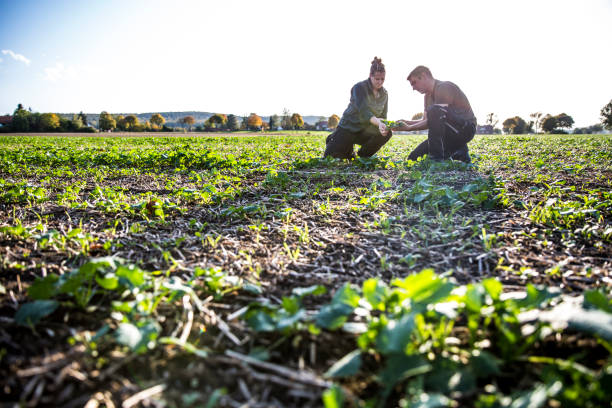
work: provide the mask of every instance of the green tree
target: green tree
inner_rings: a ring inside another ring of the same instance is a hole
[[[303,128],[304,124],[304,121],[302,117],[299,113],[294,113],[291,117],[290,121],[291,123],[292,128],[297,130]]]
[[[227,128],[231,131],[235,131],[240,130],[240,121],[238,117],[232,114],[229,114],[227,118]]]
[[[79,114],[77,115],[73,115],[72,119],[69,121],[68,126],[68,130],[71,131],[79,131],[84,125],[83,118],[82,120],[83,115]]]
[[[20,102],[14,112],[12,120],[11,125],[13,131],[22,132],[26,132],[30,130],[30,122],[29,120],[30,112],[24,109],[22,104]]]
[[[213,129],[214,128],[221,129],[225,128],[226,125],[228,120],[227,116],[224,114],[220,114],[216,113],[210,117],[207,121]]]
[[[139,123],[138,118],[134,115],[127,115],[124,120],[125,120],[125,124],[126,130],[130,131],[137,130],[133,128],[136,128]]]
[[[160,128],[164,125],[166,121],[164,117],[160,114],[156,113],[151,116],[150,120],[150,124],[155,128]]]
[[[35,112],[27,111],[27,118],[29,125],[29,131],[32,132],[36,132],[43,131],[41,124],[41,114],[37,112]]]
[[[88,120],[87,116],[82,112],[84,111],[80,111],[78,115],[78,118],[81,120],[82,126],[88,126]]]
[[[513,134],[522,134],[526,133],[527,128],[527,124],[525,120],[518,116],[516,116],[515,119],[517,124],[516,125],[513,130]]]
[[[502,129],[504,133],[508,134],[512,133],[513,128],[516,126],[516,122],[515,122],[514,118],[508,118],[502,122]]]
[[[269,129],[275,131],[273,130],[277,130],[281,125],[280,118],[278,115],[274,114],[275,115],[271,115],[269,121]]]
[[[330,129],[334,129],[338,126],[340,119],[337,114],[333,114],[329,117],[328,122],[328,128]]]
[[[544,132],[549,133],[553,131],[557,126],[557,118],[549,114],[547,114],[542,118],[541,123],[541,128]]]
[[[127,122],[125,121],[125,117],[122,115],[117,115],[115,118],[116,124],[116,128],[121,131],[126,131],[128,128]]]
[[[56,131],[65,132],[74,132],[72,121],[68,119],[63,117],[59,117],[59,125]],[[42,119],[41,122],[41,128],[45,128],[42,124]],[[42,118],[42,114],[41,117]]]
[[[59,129],[60,125],[60,120],[59,116],[53,113],[43,113],[40,117],[40,125],[42,131],[55,131]]]
[[[520,116],[516,116],[511,118],[506,119],[502,124],[503,130],[505,133],[518,134],[522,134],[526,132],[527,124]]]
[[[558,128],[570,128],[573,126],[574,122],[573,118],[565,113],[562,113],[556,116],[557,125],[555,126]]]
[[[100,114],[98,125],[99,129],[103,131],[111,131],[115,129],[117,125],[117,123],[115,119],[108,112],[104,111]]]
[[[612,130],[612,100],[610,100],[610,102],[602,108],[600,112],[601,118],[601,122],[604,127],[609,130]]]

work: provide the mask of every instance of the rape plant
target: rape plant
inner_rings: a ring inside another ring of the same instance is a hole
[[[93,258],[80,267],[62,275],[52,274],[37,279],[28,289],[28,295],[33,301],[22,305],[15,316],[15,320],[19,324],[33,327],[60,307],[65,308],[75,307],[86,312],[93,312],[103,304],[110,302],[114,320],[120,322],[112,334],[118,343],[127,346],[134,352],[142,353],[155,346],[158,341],[172,341],[167,338],[160,337],[162,333],[157,311],[161,304],[171,305],[186,295],[198,310],[202,310],[202,303],[196,291],[201,291],[220,297],[229,291],[242,287],[242,281],[229,277],[218,268],[195,268],[192,280],[185,281],[179,278],[149,273],[116,257]],[[106,324],[98,331],[99,337],[110,332],[110,328]]]
[[[546,363],[559,379],[568,371],[582,379],[608,379],[608,370],[584,372],[578,362],[536,357],[541,351],[535,346],[555,331],[544,316],[551,306],[558,308],[565,304],[557,292],[528,285],[525,293],[517,297],[503,296],[501,283],[494,279],[459,287],[430,270],[401,279],[394,279],[389,286],[377,278],[365,280],[361,288],[347,283],[336,291],[330,303],[322,306],[316,314],[309,314],[299,307],[301,297],[284,298],[281,306],[253,303],[244,318],[256,331],[279,331],[285,335],[307,328],[316,334],[316,329],[341,330],[353,334],[358,347],[330,367],[326,376],[332,379],[369,378],[382,388],[381,396],[369,402],[379,406],[387,406],[389,398],[416,401],[422,397],[461,401],[468,397],[483,383],[492,384],[503,382],[504,372],[514,365],[523,364],[530,375],[538,376],[537,364]],[[607,323],[592,323],[596,326],[573,326],[597,338],[611,350],[612,333],[600,331]],[[610,313],[612,301],[598,292],[585,294],[584,307],[598,307]],[[561,388],[552,385],[548,376],[541,376],[540,382],[548,387],[544,398],[560,398]],[[603,387],[595,387],[582,395],[592,401],[604,401]],[[372,358],[381,362],[380,369],[373,374],[365,362]],[[490,398],[481,398],[480,403],[503,400],[502,395]],[[319,290],[312,289],[301,294],[316,294]],[[612,368],[612,361],[608,355],[607,366]],[[526,318],[535,312],[536,318]],[[515,393],[514,400],[522,397]]]
[[[294,288],[290,296],[283,297],[282,302],[278,305],[268,302],[254,302],[249,305],[248,310],[243,317],[253,329],[259,332],[269,332],[278,331],[286,335],[305,329],[307,326],[306,322],[309,320],[307,311],[302,305],[302,300],[305,296],[312,295],[316,296],[326,293],[326,288],[321,285],[315,285],[304,288]]]
[[[27,203],[31,205],[35,203],[39,203],[45,201],[47,198],[47,190],[42,187],[29,184],[25,182],[13,183],[5,181],[7,180],[0,179],[0,185],[3,191],[0,195],[0,202],[17,204],[18,203]]]

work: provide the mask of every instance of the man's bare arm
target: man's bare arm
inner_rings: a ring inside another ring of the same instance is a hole
[[[412,131],[423,130],[428,128],[427,114],[424,111],[423,119],[419,120],[399,120],[399,122],[404,123],[395,130],[406,131]]]
[[[428,128],[428,123],[427,119],[422,119],[424,120],[414,121],[408,121],[412,123],[405,123],[405,125],[399,127],[397,130],[404,131],[412,131],[423,130]]]

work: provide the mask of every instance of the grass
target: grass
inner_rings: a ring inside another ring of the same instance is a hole
[[[2,399],[24,404],[119,403],[145,389],[164,406],[237,406],[247,403],[257,406],[480,406],[602,406],[609,402],[611,334],[612,135],[477,136],[469,145],[475,165],[454,162],[408,161],[408,154],[425,136],[397,135],[373,158],[345,162],[321,158],[326,132],[291,132],[280,134],[200,134],[192,136],[0,136],[0,311],[0,376],[7,379]]]

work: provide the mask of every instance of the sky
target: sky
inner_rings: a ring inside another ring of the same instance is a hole
[[[480,123],[484,123],[487,113],[496,113],[500,126],[504,119],[518,115],[529,121],[530,113],[570,114],[579,128],[600,122],[600,109],[612,99],[612,55],[609,41],[612,36],[612,0],[489,0],[351,1],[335,0],[226,0],[222,1],[94,0],[17,1],[0,0],[0,115],[12,113],[19,102],[37,112],[136,113],[174,111],[202,111],[241,115],[255,113],[266,116],[287,111],[319,116],[341,115],[349,101],[351,86],[367,78],[373,56],[381,57],[386,67],[385,87],[389,95],[389,120],[408,119],[423,109],[423,96],[412,90],[405,77],[417,65],[427,65],[437,79],[455,82],[467,96]]]

